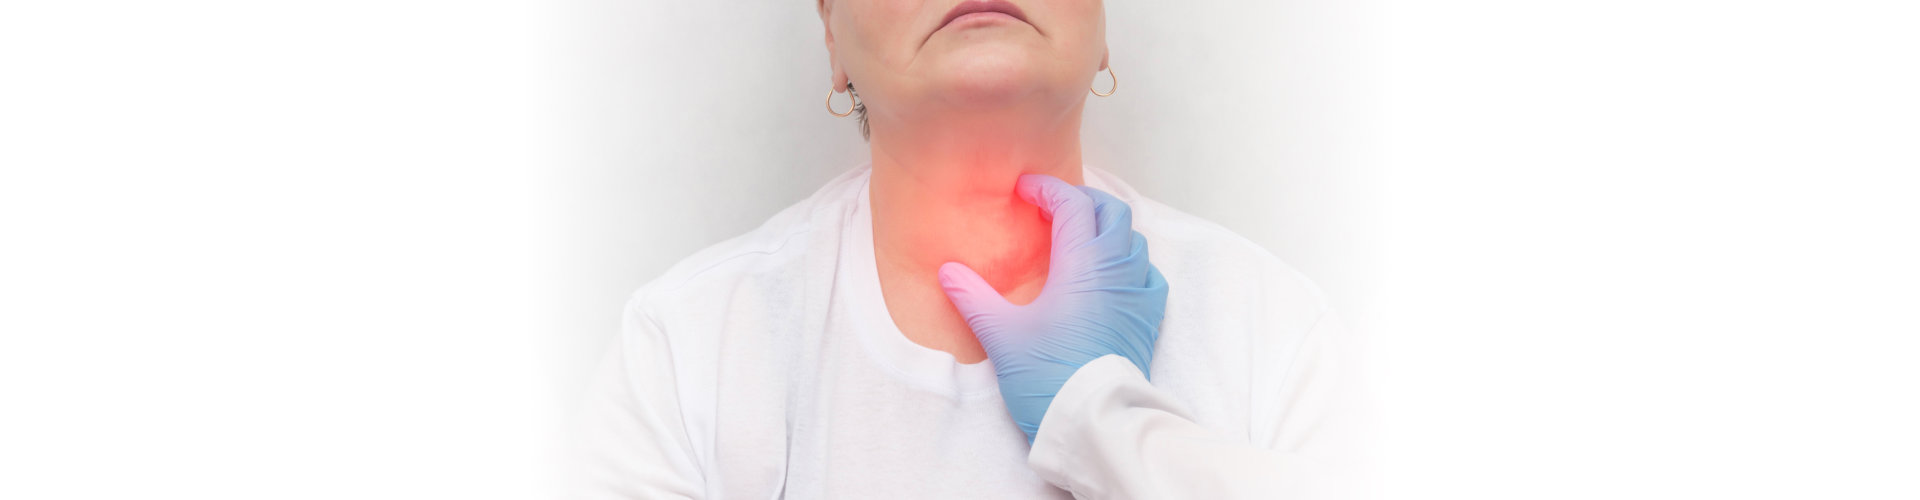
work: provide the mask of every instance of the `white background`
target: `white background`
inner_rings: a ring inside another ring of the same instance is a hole
[[[73,2],[0,8],[0,451],[0,498],[528,498],[548,487],[553,438],[586,363],[613,329],[624,294],[694,250],[746,230],[865,156],[852,123],[825,115],[826,60],[811,2],[407,2]],[[1111,2],[1107,23],[1121,93],[1087,103],[1086,160],[1119,173],[1148,195],[1228,226],[1273,250],[1324,286],[1366,339],[1380,437],[1374,490],[1389,498],[1811,497],[1910,498],[1920,494],[1920,340],[1920,181],[1920,39],[1917,8],[1901,2],[1377,2]]]

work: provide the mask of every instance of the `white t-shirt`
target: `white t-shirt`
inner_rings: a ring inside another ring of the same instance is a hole
[[[990,361],[961,365],[951,355],[912,343],[896,328],[883,303],[874,259],[867,187],[871,168],[864,165],[828,183],[811,197],[781,212],[756,230],[696,253],[635,293],[626,310],[625,327],[582,406],[575,473],[584,498],[1068,498],[1068,493],[1048,483],[1101,483],[1116,474],[1143,478],[1177,469],[1125,460],[1092,460],[1058,448],[1029,458],[1030,445],[1004,409]],[[1282,455],[1309,448],[1330,398],[1326,345],[1337,338],[1324,297],[1310,282],[1259,246],[1222,228],[1143,197],[1108,173],[1087,167],[1084,180],[1133,206],[1133,227],[1148,239],[1154,263],[1169,282],[1168,306],[1151,368],[1151,385],[1141,378],[1131,390],[1149,391],[1194,432]],[[1106,396],[1070,395],[1076,385],[1104,385],[1074,376],[1057,400],[1094,401]],[[1050,410],[1040,436],[1062,426],[1095,427],[1057,420]],[[1138,371],[1111,364],[1112,377],[1138,377]]]

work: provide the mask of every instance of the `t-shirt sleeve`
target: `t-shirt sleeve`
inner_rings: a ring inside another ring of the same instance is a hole
[[[606,500],[614,499],[701,498],[704,494],[704,480],[684,421],[668,339],[659,323],[635,301],[626,308],[623,330],[596,370],[577,415],[571,453],[569,497],[581,499]]]

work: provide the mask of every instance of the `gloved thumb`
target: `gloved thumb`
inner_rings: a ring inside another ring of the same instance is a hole
[[[986,316],[1013,306],[981,277],[967,266],[957,262],[948,262],[939,267],[938,276],[943,289],[960,314],[977,334],[981,331],[981,320]]]

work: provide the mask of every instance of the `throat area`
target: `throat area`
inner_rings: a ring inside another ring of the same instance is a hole
[[[1024,305],[1038,295],[1047,275],[1051,245],[1051,226],[1038,209],[1009,192],[999,196],[988,196],[967,200],[944,200],[938,203],[918,203],[889,206],[875,211],[875,257],[883,282],[938,290],[938,268],[948,262],[960,262],[977,273],[1011,302]]]

